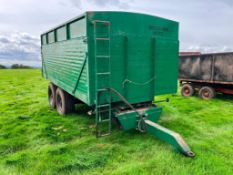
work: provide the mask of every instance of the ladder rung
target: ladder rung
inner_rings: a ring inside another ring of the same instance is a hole
[[[107,133],[105,134],[101,134],[100,137],[103,137],[111,135],[111,133]]]
[[[109,107],[110,107],[110,104],[105,104],[101,105],[98,105],[98,108]]]
[[[108,56],[106,55],[99,55],[95,57],[100,58],[110,58],[109,54]]]
[[[110,75],[112,73],[108,72],[104,72],[100,73],[97,73],[97,75]]]
[[[105,137],[111,135],[111,133],[106,133],[108,134],[102,134],[101,137]]]
[[[110,40],[110,38],[96,38],[96,40]]]
[[[99,137],[105,137],[111,135],[111,132],[107,133],[105,133],[103,134],[100,133],[96,136]]]
[[[107,89],[98,89],[99,92],[108,91],[110,90]]]
[[[94,20],[94,22],[96,22],[97,24],[97,22],[101,23],[105,23],[110,24],[110,21],[106,21],[98,20]]]
[[[110,122],[110,119],[103,119],[105,120],[100,120],[99,123],[103,123]]]

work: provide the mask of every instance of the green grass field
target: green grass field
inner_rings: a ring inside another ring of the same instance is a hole
[[[48,82],[41,77],[40,70],[0,70],[0,174],[6,175],[15,174],[46,174],[51,175],[56,174],[157,174],[155,175],[173,174],[182,175],[191,174],[195,175],[200,174],[218,175],[233,174],[233,96],[218,95],[217,98],[211,101],[204,101],[196,97],[188,98],[184,98],[179,95],[171,95],[163,97],[159,97],[158,100],[166,97],[170,97],[171,103],[161,103],[164,109],[160,124],[181,134],[192,148],[196,155],[193,159],[185,157],[176,152],[172,147],[148,134],[141,134],[136,131],[126,132],[115,129],[112,135],[101,139],[96,139],[93,133],[94,117],[87,116],[85,106],[78,108],[76,113],[65,117],[59,116],[55,110],[51,110],[48,106],[47,97],[47,86]]]

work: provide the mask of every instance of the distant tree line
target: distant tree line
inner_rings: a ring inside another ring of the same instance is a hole
[[[32,67],[21,64],[13,64],[11,67],[11,69],[31,69]]]
[[[4,65],[0,65],[0,69],[6,69],[6,67]]]
[[[31,69],[32,67],[21,64],[13,64],[13,66],[12,64],[10,68],[13,69]],[[7,67],[3,65],[0,64],[0,69],[7,69]]]

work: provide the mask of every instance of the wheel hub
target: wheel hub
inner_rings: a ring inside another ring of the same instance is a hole
[[[208,91],[204,91],[204,95],[207,99],[208,98],[210,97],[210,93]]]
[[[54,99],[53,95],[51,94],[50,93],[49,99],[50,105],[53,105]]]
[[[185,90],[185,94],[189,94],[190,92],[190,91],[187,87]]]
[[[60,96],[58,96],[57,99],[57,109],[60,111],[62,111],[62,101]]]

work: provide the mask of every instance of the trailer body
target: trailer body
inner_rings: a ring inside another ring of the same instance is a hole
[[[179,79],[181,83],[181,86],[188,83],[188,84],[192,85],[195,90],[199,91],[204,86],[212,88],[213,91],[214,89],[214,93],[217,92],[229,94],[233,94],[233,53],[214,53],[212,54],[186,54],[188,55],[183,54],[180,56],[179,69]]]
[[[54,28],[46,32],[41,35],[42,67],[42,75],[51,82],[48,89],[49,99],[50,106],[57,109],[60,114],[64,114],[71,110],[74,103],[74,98],[88,105],[94,109],[91,113],[95,113],[96,133],[96,137],[108,135],[111,132],[113,119],[125,130],[136,129],[142,132],[146,131],[173,145],[179,151],[188,156],[194,156],[189,147],[179,135],[154,123],[159,120],[162,110],[163,109],[153,104],[154,96],[166,94],[176,93],[177,89],[178,67],[178,53],[179,47],[178,32],[179,26],[177,22],[149,15],[124,12],[86,12],[86,13]],[[106,123],[108,124],[108,131],[103,133],[100,126]]]
[[[96,72],[95,59],[96,55],[95,50],[96,48],[94,34],[95,31],[93,21],[97,20],[108,21],[111,23],[110,41],[111,73],[111,86],[125,96],[130,103],[136,103],[149,101],[153,101],[155,95],[160,95],[164,94],[175,93],[177,88],[177,84],[176,80],[178,76],[178,50],[179,46],[178,37],[178,23],[176,22],[148,15],[122,12],[88,12],[78,17],[65,23],[41,35],[42,41],[43,76],[72,95],[89,105],[94,105],[96,96]],[[108,55],[106,47],[108,43],[103,43],[97,54]],[[120,100],[115,96],[112,102]],[[100,64],[101,68],[105,69],[106,65]]]

